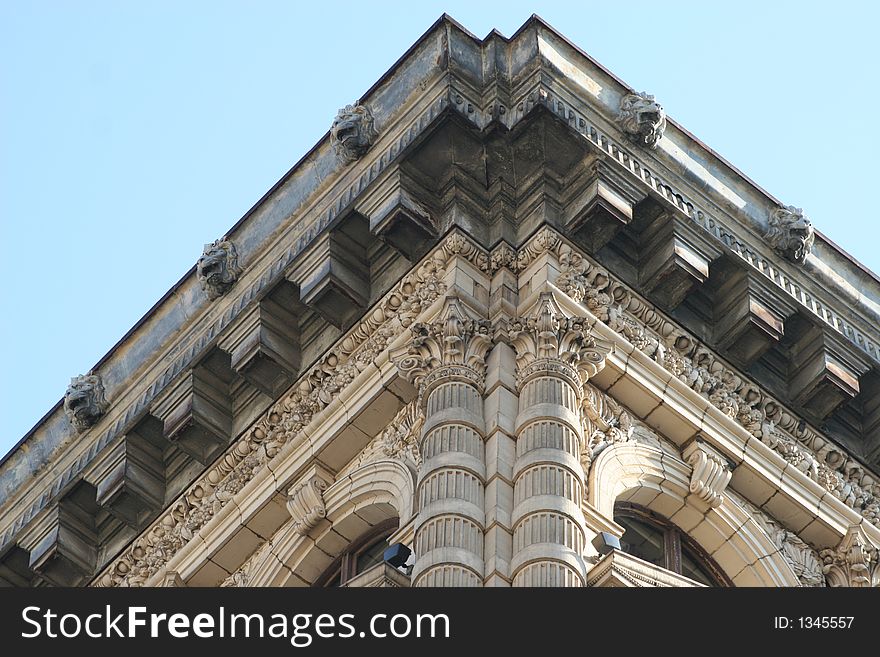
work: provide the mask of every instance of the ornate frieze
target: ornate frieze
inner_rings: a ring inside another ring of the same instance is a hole
[[[662,137],[666,127],[666,116],[663,107],[655,101],[655,97],[645,92],[627,94],[621,99],[618,120],[621,127],[628,136],[639,145],[654,149]]]
[[[294,530],[301,535],[305,535],[319,523],[326,515],[326,507],[324,501],[324,492],[334,480],[333,475],[323,467],[315,464],[308,473],[289,489],[288,494],[287,507],[292,517]]]
[[[682,453],[685,460],[693,468],[689,487],[690,492],[696,495],[712,508],[716,508],[724,502],[723,494],[732,476],[732,472],[726,458],[720,453],[701,440],[697,439],[686,446]]]
[[[213,301],[225,294],[237,280],[242,271],[238,264],[238,256],[233,242],[224,237],[204,246],[204,252],[197,262],[197,276],[200,284],[209,299]]]
[[[64,410],[70,422],[78,432],[83,432],[92,427],[106,411],[109,405],[105,398],[104,389],[100,375],[94,374],[88,374],[72,378],[64,397]]]
[[[803,264],[811,252],[815,237],[813,226],[802,210],[793,206],[783,206],[772,211],[768,219],[768,230],[765,237],[769,244],[781,254],[796,263]]]
[[[822,570],[830,587],[875,587],[880,586],[880,568],[878,562],[880,551],[859,526],[852,526],[836,549],[826,549],[821,551]]]
[[[871,523],[880,526],[880,482],[857,462],[795,414],[756,385],[725,364],[713,351],[660,315],[654,307],[637,296],[616,279],[606,280],[607,271],[573,249],[552,229],[544,228],[519,250],[515,268],[520,272],[543,253],[554,252],[562,268],[555,284],[583,299],[592,299],[597,317],[635,346],[671,372],[690,388],[704,396],[713,404],[807,476],[822,485],[837,498],[858,511]]]
[[[785,562],[789,565],[803,587],[824,587],[826,583],[821,556],[815,549],[756,506],[734,493],[734,502],[746,509],[751,517],[767,534],[779,550]]]
[[[373,116],[368,107],[360,104],[356,105],[347,105],[339,110],[331,128],[331,136],[335,151],[340,160],[347,163],[354,162],[366,153],[378,135],[375,129]]]
[[[403,328],[410,327],[421,312],[447,290],[444,280],[446,268],[454,257],[465,258],[480,270],[488,267],[488,255],[468,238],[454,231],[438,245],[413,272],[407,275],[390,291],[312,367],[227,451],[225,455],[170,505],[169,509],[110,564],[94,582],[99,586],[141,586],[170,559],[249,481],[289,442],[297,440],[303,428],[365,369],[369,366]]]

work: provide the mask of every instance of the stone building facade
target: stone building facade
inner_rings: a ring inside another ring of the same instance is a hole
[[[803,211],[775,200],[669,118],[654,97],[628,87],[536,17],[509,39],[495,32],[480,41],[444,15],[363,98],[340,111],[328,134],[226,235],[206,246],[193,271],[90,372],[73,380],[65,397],[0,465],[0,582],[16,586],[877,586],[880,580],[880,281],[813,228]],[[384,547],[400,543],[413,553],[401,567],[383,560]]]

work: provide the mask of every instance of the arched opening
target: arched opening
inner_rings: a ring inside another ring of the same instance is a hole
[[[622,550],[628,554],[707,586],[734,586],[730,579],[718,565],[694,539],[665,517],[637,504],[625,502],[617,502],[614,508],[614,520],[626,529],[620,540]]]
[[[398,528],[399,519],[395,517],[387,519],[372,527],[352,542],[314,582],[313,587],[344,587],[355,578],[383,563],[383,555],[385,550],[389,545],[388,537]]]

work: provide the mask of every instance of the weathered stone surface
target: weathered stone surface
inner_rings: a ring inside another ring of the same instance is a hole
[[[86,431],[105,413],[109,405],[104,395],[104,388],[99,375],[90,374],[73,377],[64,397],[64,409],[70,423],[80,432]]]
[[[664,517],[693,538],[735,585],[816,585],[820,551],[829,581],[855,582],[846,563],[872,567],[880,517],[877,381],[880,284],[809,227],[802,214],[778,204],[669,120],[650,96],[636,95],[534,18],[509,42],[493,34],[481,43],[445,19],[356,106],[342,111],[329,136],[248,214],[95,370],[110,405],[78,395],[47,418],[0,468],[0,486],[11,492],[0,505],[0,580],[13,583],[297,585],[320,583],[336,557],[380,526],[414,550],[413,585],[586,585],[605,583],[689,584],[680,573],[646,569],[632,556],[615,555],[598,565],[590,539],[598,531],[619,535],[613,504],[621,499]],[[864,536],[841,543],[856,513]],[[750,520],[746,498],[776,523]],[[398,572],[360,582],[406,583]]]
[[[238,256],[233,242],[224,237],[210,244],[206,244],[202,255],[199,259],[197,265],[197,274],[199,281],[209,300],[215,300],[227,292],[237,280],[242,271],[238,264]]]

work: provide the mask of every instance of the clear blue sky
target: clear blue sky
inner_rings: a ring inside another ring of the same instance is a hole
[[[481,38],[494,27],[510,36],[534,11],[633,87],[656,94],[670,115],[780,200],[806,209],[816,226],[871,269],[880,271],[876,168],[869,158],[878,152],[878,11],[874,2],[729,2],[712,7],[706,2],[484,2],[470,1],[350,2],[112,2],[37,1],[0,3],[0,252],[2,373],[0,387],[0,454],[7,452],[63,394],[71,376],[88,371],[197,259],[204,244],[222,235],[326,132],[337,109],[362,95],[445,10]]]

